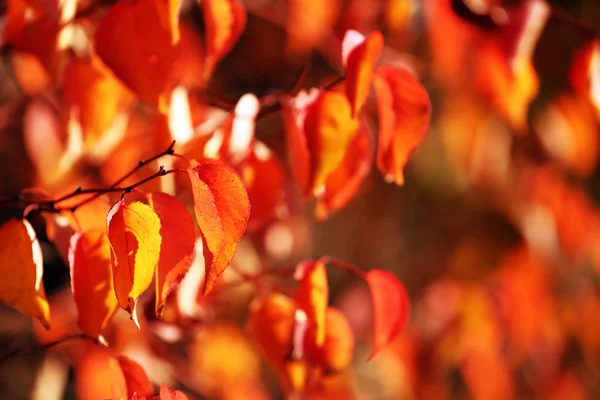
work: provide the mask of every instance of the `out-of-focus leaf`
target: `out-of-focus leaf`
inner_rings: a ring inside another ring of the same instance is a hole
[[[325,182],[325,189],[323,194],[319,196],[315,214],[317,220],[324,220],[332,212],[340,209],[346,205],[356,194],[359,190],[364,180],[368,175],[371,170],[373,159],[372,143],[364,125],[357,133],[350,144],[345,156],[341,163],[329,176]]]
[[[400,282],[391,272],[384,270],[379,270],[375,269],[367,272],[366,277],[373,298],[374,316],[374,337],[373,349],[370,358],[372,358],[384,347],[399,335],[409,320],[410,308],[410,302],[404,286]]]
[[[206,57],[204,67],[204,75],[205,79],[209,78],[218,62],[231,50],[245,29],[247,17],[244,5],[238,0],[202,0],[201,3],[206,29]]]
[[[376,72],[374,80],[374,86],[377,96],[379,120],[379,140],[377,152],[377,166],[387,181],[393,181],[398,185],[403,185],[404,181],[403,169],[407,162],[410,155],[422,141],[429,127],[431,108],[430,100],[426,91],[417,79],[409,72],[401,67],[380,67]]]
[[[152,396],[153,392],[153,386],[142,367],[136,362],[124,356],[118,356],[117,358],[119,365],[122,370],[126,384],[128,397],[133,397],[134,393],[140,396]]]
[[[9,220],[0,226],[0,277],[0,301],[16,309],[25,314],[38,319],[48,330],[50,322],[50,311],[42,282],[43,268],[42,252],[39,242],[31,225],[27,220]]]
[[[115,291],[120,307],[127,311],[135,317],[134,310],[137,300],[150,284],[154,275],[155,269],[159,261],[161,245],[161,222],[155,211],[148,205],[138,202],[127,204],[121,200],[112,207],[107,217],[107,230],[112,252],[111,257],[113,269]]]
[[[287,5],[287,16],[286,31],[288,35],[286,42],[286,51],[292,57],[304,57],[316,47],[318,47],[320,43],[331,31],[340,13],[340,8],[341,4],[340,0],[330,0],[326,2],[322,2],[309,0],[290,0]]]
[[[195,237],[194,227],[192,219],[184,205],[174,197],[164,193],[156,192],[147,195],[148,203],[160,220],[160,235],[162,239],[160,245],[160,255],[155,274],[156,292],[156,315],[160,317],[168,297],[186,274],[193,260]]]
[[[263,299],[257,299],[251,306],[248,327],[252,337],[271,366],[278,374],[283,382],[294,392],[301,391],[306,385],[307,364],[302,360],[292,360],[292,356],[294,333],[296,321],[296,306],[293,300],[279,293],[274,293]]]
[[[71,276],[71,287],[78,311],[78,324],[85,333],[93,337],[99,337],[103,330],[118,307],[118,303],[113,286],[113,273],[111,263],[111,249],[107,234],[98,230],[75,233],[71,238],[68,257]]]
[[[600,41],[594,40],[586,45],[576,53],[572,62],[570,73],[570,83],[584,98],[588,98],[593,105],[596,111],[598,117],[600,117]]]
[[[314,337],[309,330],[305,338],[305,352],[308,360],[313,363],[320,366],[326,373],[334,373],[341,372],[349,366],[352,360],[354,353],[355,340],[353,332],[347,319],[344,314],[334,307],[328,307],[326,312],[325,325],[325,337],[323,343],[319,346],[315,346]]]
[[[117,359],[110,354],[107,349],[99,346],[90,346],[79,361],[75,368],[75,389],[78,399],[88,400],[105,399],[128,399],[128,394],[127,385],[124,374]]]
[[[164,21],[172,21],[170,11],[174,9],[169,4],[175,2],[179,4],[179,0],[126,0],[117,3],[110,8],[98,27],[94,39],[94,49],[106,65],[129,87],[143,100],[153,105],[166,104],[165,96],[168,89],[167,85],[178,51],[173,39],[179,36],[178,28]]]
[[[378,31],[373,32],[366,37],[354,30],[349,30],[344,37],[342,45],[342,57],[346,72],[345,86],[346,94],[350,103],[352,111],[352,115],[356,116],[366,101],[370,90],[375,65],[380,55],[383,45],[384,39],[382,34]]]
[[[211,291],[218,277],[227,267],[233,258],[238,243],[245,232],[250,213],[250,205],[247,192],[241,179],[233,169],[221,161],[207,159],[200,162],[194,167],[187,170],[191,181],[196,219],[200,227],[205,245],[204,251],[206,266],[206,284],[204,290],[205,296]]]
[[[308,329],[313,331],[313,336],[316,346],[322,346],[325,340],[325,332],[326,326],[325,322],[326,314],[329,298],[329,288],[326,271],[325,260],[319,259],[320,260],[300,263],[296,268],[295,277],[300,282],[300,286],[296,295],[295,300],[299,308],[303,310],[306,315],[308,322]]]
[[[176,390],[170,390],[165,384],[161,384],[160,389],[160,400],[188,400],[188,398],[183,392]]]
[[[66,119],[73,118],[80,123],[84,138],[85,150],[90,151],[111,127],[114,123],[117,116],[120,112],[127,112],[132,99],[132,94],[111,72],[96,59],[88,60],[75,59],[69,63],[65,70],[65,79],[63,89],[63,102]]]

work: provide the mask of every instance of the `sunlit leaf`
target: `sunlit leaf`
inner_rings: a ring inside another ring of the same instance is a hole
[[[287,4],[287,17],[286,30],[287,34],[286,45],[286,50],[291,57],[302,57],[311,51],[321,43],[327,36],[333,27],[341,11],[341,0],[330,0],[326,2],[303,0],[290,0]]]
[[[124,356],[118,356],[117,359],[123,373],[126,384],[128,396],[132,398],[135,392],[139,396],[152,396],[153,392],[153,386],[142,367],[136,362]]]
[[[300,282],[300,286],[295,297],[295,300],[299,308],[303,310],[308,320],[308,329],[313,331],[316,346],[321,346],[325,340],[325,320],[329,297],[329,287],[327,277],[326,268],[324,260],[318,260],[313,262],[305,262],[301,263],[296,267],[295,278]]]
[[[410,308],[410,304],[408,296],[404,287],[395,276],[389,271],[376,269],[367,272],[366,277],[373,298],[374,314],[374,321],[373,350],[370,357],[371,359],[383,348],[400,334],[409,320]]]
[[[168,4],[176,0],[126,0],[117,3],[110,8],[98,27],[94,39],[94,49],[106,65],[129,87],[143,100],[151,104],[156,105],[163,101],[167,90],[168,79],[173,67],[174,61],[178,55],[178,49],[173,42],[179,34],[170,23],[165,25],[165,21],[171,21],[171,16],[164,13],[172,9]]]
[[[571,85],[580,93],[582,94],[584,98],[588,98],[595,108],[597,116],[600,116],[600,43],[597,39],[584,46],[576,52],[572,64],[569,76]]]
[[[345,34],[342,46],[342,57],[346,72],[345,86],[346,94],[351,105],[352,115],[356,116],[366,101],[370,90],[374,68],[382,49],[384,39],[382,34],[378,31],[373,32],[366,37],[356,31],[350,30]]]
[[[31,225],[27,220],[10,220],[0,226],[0,277],[0,301],[16,309],[25,314],[38,319],[48,330],[50,321],[50,311],[42,282],[43,268],[42,252],[39,242]]]
[[[166,384],[161,384],[160,389],[160,400],[188,400],[188,398],[183,392],[176,390],[172,390],[168,388]]]
[[[107,234],[98,230],[89,231],[76,233],[70,238],[69,255],[69,263],[71,274],[71,287],[78,311],[78,324],[84,332],[93,337],[99,336],[118,307],[118,303],[113,286],[113,275],[111,263],[111,249]]]
[[[204,19],[206,26],[206,56],[204,68],[204,73],[205,79],[208,79],[216,65],[233,47],[245,29],[247,17],[244,5],[238,0],[202,0],[201,3]]]
[[[98,346],[90,346],[79,361],[75,367],[75,389],[78,399],[88,400],[105,399],[127,399],[128,392],[125,377],[117,359],[109,353],[108,349]]]
[[[399,67],[382,67],[377,70],[374,80],[374,87],[377,95],[379,122],[379,140],[377,152],[377,166],[387,181],[392,181],[399,185],[404,185],[404,175],[403,170],[412,152],[422,141],[429,127],[431,108],[429,96],[416,77],[406,70]]]
[[[215,160],[206,159],[200,162],[194,167],[188,169],[193,191],[195,215],[205,243],[204,252],[206,263],[206,285],[204,289],[205,296],[211,291],[218,277],[227,267],[233,258],[238,243],[245,232],[250,212],[250,205],[248,195],[242,181],[235,171],[225,163]]]
[[[125,204],[124,200],[120,200],[112,207],[107,217],[107,230],[111,248],[111,257],[113,269],[115,291],[120,307],[133,314],[136,301],[151,283],[159,258],[162,238],[160,233],[161,225],[159,217],[148,205],[138,202],[130,204]]]
[[[348,150],[341,163],[329,176],[325,182],[325,189],[323,194],[318,199],[315,215],[318,220],[324,220],[332,212],[340,209],[346,205],[356,194],[359,190],[364,180],[368,175],[371,170],[373,160],[372,141],[364,127],[359,130],[350,144]]]
[[[174,197],[164,193],[156,192],[147,195],[148,203],[160,220],[160,235],[162,239],[160,245],[160,256],[155,274],[156,292],[156,315],[160,317],[168,297],[186,274],[193,260],[195,237],[193,221],[184,205]]]

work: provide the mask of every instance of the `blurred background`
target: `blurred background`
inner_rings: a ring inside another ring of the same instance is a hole
[[[305,69],[304,89],[334,81],[341,75],[340,42],[347,28],[367,34],[377,29],[385,34],[385,47],[379,64],[399,64],[416,72],[432,99],[431,130],[408,162],[404,187],[388,184],[374,168],[355,197],[321,223],[314,218],[314,200],[304,200],[289,176],[282,120],[277,112],[257,121],[256,136],[270,149],[285,175],[270,174],[263,192],[280,190],[283,194],[251,225],[239,248],[231,270],[251,272],[288,266],[328,254],[363,269],[379,268],[393,271],[405,285],[411,300],[411,323],[399,339],[368,363],[372,330],[371,301],[368,287],[346,272],[328,269],[332,303],[348,317],[358,343],[351,369],[323,379],[305,398],[320,399],[600,399],[600,190],[598,125],[600,114],[600,3],[593,0],[560,1],[488,0],[341,0],[321,1],[247,0],[248,22],[240,41],[216,68],[207,88],[194,85],[202,70],[201,34],[205,28],[198,5],[184,0],[182,14],[190,48],[181,77],[188,89],[192,122],[206,130],[225,115],[208,93],[219,93],[219,100],[236,99],[247,92],[263,96],[288,90]],[[27,195],[63,194],[78,186],[99,187],[113,182],[142,160],[165,149],[172,138],[155,107],[127,98],[113,110],[103,132],[86,132],[78,152],[69,152],[69,90],[64,71],[75,57],[85,59],[89,40],[111,1],[82,0],[76,3],[70,46],[48,53],[34,30],[30,38],[38,47],[0,40],[0,196],[12,196],[31,186],[42,190]],[[104,334],[113,349],[141,363],[154,383],[170,383],[194,398],[239,399],[284,398],[276,376],[263,361],[245,326],[250,302],[259,290],[294,291],[293,279],[269,276],[257,284],[226,285],[240,277],[228,272],[223,279],[223,288],[205,300],[194,301],[161,321],[154,319],[150,297],[141,332],[119,312]],[[92,345],[78,339],[38,352],[39,346],[78,331],[65,258],[69,223],[33,213],[29,214],[44,250],[44,283],[52,311],[52,330],[0,304],[0,399],[83,399],[95,370]],[[111,198],[80,210],[79,220],[90,226],[101,226]],[[0,2],[0,26],[6,26],[13,4],[46,5],[50,0]],[[372,98],[364,113],[373,138],[377,131],[377,110]],[[3,221],[23,211],[6,207],[0,213]],[[193,156],[194,148],[181,146],[176,151]],[[186,191],[174,183],[178,196],[185,199]]]

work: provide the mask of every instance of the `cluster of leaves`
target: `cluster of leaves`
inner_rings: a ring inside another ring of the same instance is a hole
[[[8,219],[0,227],[0,301],[36,319],[53,334],[57,313],[49,303],[42,282],[44,267],[39,229],[31,224],[33,216],[43,215],[47,236],[68,263],[78,326],[93,347],[73,352],[82,397],[142,398],[152,394],[152,384],[140,364],[119,354],[117,345],[102,336],[119,308],[126,311],[139,328],[151,320],[185,327],[189,303],[200,303],[219,286],[220,278],[230,264],[247,229],[254,231],[271,222],[286,191],[284,169],[276,155],[254,135],[256,120],[277,111],[282,115],[290,167],[297,186],[305,198],[317,198],[316,217],[321,220],[347,204],[356,194],[372,168],[374,151],[377,166],[387,181],[404,184],[403,168],[428,129],[431,108],[428,94],[411,71],[396,65],[377,66],[383,46],[383,35],[377,30],[366,37],[354,30],[347,31],[340,49],[344,77],[308,90],[300,90],[301,78],[292,90],[259,98],[249,93],[234,101],[206,88],[218,64],[232,49],[247,25],[246,8],[237,0],[202,0],[199,5],[186,5],[188,14],[201,12],[204,28],[201,34],[183,17],[181,0],[122,0],[104,10],[101,3],[70,1],[52,4],[33,0],[9,1],[3,37],[18,62],[24,62],[31,74],[15,77],[25,92],[36,96],[53,91],[53,110],[33,100],[27,111],[33,114],[24,139],[29,155],[38,168],[38,183],[44,190],[28,189],[2,199],[2,207],[21,217]],[[288,392],[302,392],[319,380],[319,376],[346,370],[354,354],[354,339],[350,325],[343,313],[329,305],[326,263],[364,279],[371,290],[375,316],[373,356],[401,333],[409,317],[409,301],[404,287],[393,274],[377,269],[365,272],[336,260],[325,258],[302,263],[288,273],[300,286],[292,298],[276,290],[263,291],[250,306],[249,332]],[[125,174],[115,157],[142,145],[124,138],[139,112],[153,115],[152,129],[161,144],[174,140],[166,149],[143,159]],[[377,150],[364,111],[372,87],[375,91],[379,122]],[[102,181],[115,181],[110,185],[91,186],[79,167],[83,162],[101,169]],[[142,297],[153,285],[155,301],[154,314],[138,310]],[[204,113],[201,125],[195,119],[200,111],[217,102],[230,111],[223,118],[214,110]],[[186,397],[161,387],[160,399]],[[282,271],[260,269],[253,280]],[[182,281],[194,288],[192,297],[184,291]],[[65,193],[64,189],[76,182],[85,184]],[[40,124],[50,121],[51,130],[42,129]],[[191,94],[196,93],[204,100],[196,103]],[[297,16],[303,6],[291,6]],[[146,174],[160,160],[163,165]],[[290,40],[290,49],[301,44]],[[193,208],[195,225],[188,209]]]

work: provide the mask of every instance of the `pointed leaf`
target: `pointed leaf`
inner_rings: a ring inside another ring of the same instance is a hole
[[[31,225],[27,220],[11,220],[0,226],[0,277],[0,301],[16,309],[25,314],[38,319],[48,330],[49,326],[50,311],[42,282],[43,268],[42,252],[39,242]]]
[[[245,8],[239,0],[201,0],[206,30],[206,56],[204,70],[205,79],[208,79],[217,63],[231,50],[245,29],[247,17]]]
[[[170,21],[171,17],[164,14],[173,8],[167,5],[175,0],[125,0],[117,3],[110,8],[102,20],[95,33],[94,42],[95,50],[105,64],[129,87],[143,100],[153,105],[157,105],[165,93],[169,76],[173,68],[174,61],[178,54],[178,49],[174,44],[174,38],[179,35],[173,26],[164,24],[165,20]]]
[[[206,264],[206,285],[204,291],[205,296],[211,291],[218,277],[228,266],[234,255],[239,241],[245,232],[250,212],[250,206],[247,192],[241,179],[233,169],[223,162],[208,159],[200,162],[193,168],[188,168],[194,199],[194,207],[196,218],[201,230],[203,239],[205,243],[204,252]]]
[[[377,166],[387,181],[393,181],[398,185],[403,185],[404,181],[403,169],[406,164],[411,153],[422,141],[429,127],[431,108],[429,96],[417,79],[408,71],[399,67],[382,67],[377,70],[374,80],[374,86],[377,97],[379,121],[379,140],[377,152]]]
[[[153,386],[142,367],[136,362],[124,356],[118,356],[117,359],[123,373],[125,380],[127,389],[128,397],[133,397],[135,393],[138,396],[152,396],[153,392]]]
[[[300,280],[300,286],[296,295],[295,300],[299,308],[305,312],[308,322],[308,329],[314,332],[315,346],[319,347],[325,342],[325,322],[326,314],[329,298],[329,289],[325,264],[323,260],[316,260],[318,261],[300,263],[296,268],[295,275],[296,280]]]
[[[161,226],[160,220],[156,213],[148,205],[138,202],[130,204],[125,204],[124,200],[120,200],[112,207],[107,217],[107,229],[111,247],[111,257],[113,269],[115,291],[120,307],[133,314],[136,301],[151,283],[159,258],[161,242],[160,230]]]
[[[370,356],[371,360],[379,351],[399,335],[409,320],[410,308],[409,299],[404,287],[396,277],[391,272],[383,270],[372,270],[366,273],[366,279],[370,289],[373,298],[374,314],[374,337],[373,350]]]
[[[304,130],[304,121],[306,114],[306,107],[303,103],[312,103],[318,94],[318,90],[314,89],[310,93],[300,92],[296,97],[285,102],[282,111],[286,140],[287,155],[294,179],[304,194],[310,193],[310,181],[311,177],[310,162],[310,155]]]
[[[373,70],[382,50],[384,38],[380,31],[374,31],[366,37],[356,31],[350,30],[345,33],[342,45],[342,57],[346,75],[345,84],[346,94],[351,105],[352,115],[356,116],[366,101],[369,93],[373,76]]]
[[[160,257],[155,275],[156,291],[156,315],[160,317],[168,297],[186,274],[193,260],[195,239],[194,225],[192,219],[184,205],[174,197],[164,193],[156,192],[147,195],[148,203],[158,216],[161,223],[160,231],[161,241]]]
[[[71,286],[78,312],[78,325],[85,333],[93,337],[98,337],[101,333],[118,307],[118,303],[113,286],[113,273],[111,263],[111,249],[107,234],[98,230],[92,230],[85,232],[78,232],[71,236],[68,257],[71,276]]]

